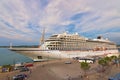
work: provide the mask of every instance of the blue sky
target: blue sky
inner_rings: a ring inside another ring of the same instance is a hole
[[[39,44],[41,33],[44,27],[46,28],[46,38],[50,36],[51,34],[60,33],[67,31],[71,33],[73,33],[77,32],[81,35],[90,38],[95,38],[99,35],[101,35],[106,38],[117,43],[118,44],[120,44],[120,0],[1,0],[0,3],[0,46],[3,45],[9,45],[10,41],[11,43],[12,41],[13,45],[31,45],[35,44],[35,45]]]

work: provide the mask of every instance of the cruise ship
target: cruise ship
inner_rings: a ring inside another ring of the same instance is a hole
[[[95,39],[91,39],[81,36],[77,33],[71,34],[69,34],[66,32],[59,34],[54,34],[47,39],[46,40],[42,39],[42,45],[38,48],[10,48],[10,50],[15,51],[19,53],[29,57],[33,59],[34,60],[40,59],[53,58],[69,58],[78,57],[95,56],[99,56],[114,55],[118,54],[118,50],[115,43],[111,41],[106,38],[107,39],[104,39],[100,36],[99,36]]]

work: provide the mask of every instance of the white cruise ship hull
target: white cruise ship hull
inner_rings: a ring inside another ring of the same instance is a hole
[[[66,51],[52,50],[42,50],[39,48],[12,48],[9,50],[16,51],[18,53],[26,56],[29,57],[34,60],[34,59],[38,59],[39,55],[41,58],[68,58],[79,57],[94,56],[100,56],[101,55],[106,56],[106,55],[110,56],[115,55],[119,55],[118,52],[118,50],[112,50],[98,51]]]

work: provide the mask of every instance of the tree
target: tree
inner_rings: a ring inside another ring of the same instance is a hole
[[[111,56],[112,63],[117,65],[119,61],[120,56],[117,56],[119,57],[112,55],[114,56]]]
[[[112,58],[108,57],[103,58],[108,62],[112,61],[111,60],[111,59]]]
[[[87,62],[81,62],[81,67],[84,71],[84,75],[86,76],[86,71],[89,70],[90,66]]]
[[[106,62],[108,66],[111,65],[112,58],[110,57],[106,57],[104,58],[103,58]]]
[[[103,58],[99,60],[98,63],[100,66],[101,64],[101,68],[102,67],[100,71],[103,72],[105,71],[104,67],[108,65],[108,60],[107,62],[106,58]]]
[[[117,56],[116,56],[112,55],[114,56],[109,57],[113,60],[117,59]]]
[[[98,61],[98,62],[101,66],[105,66],[109,63],[106,62],[108,61],[106,60],[103,58]]]

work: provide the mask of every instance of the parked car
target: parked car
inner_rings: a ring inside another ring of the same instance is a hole
[[[13,76],[13,80],[23,80],[28,76],[25,74],[20,74],[16,76]]]
[[[115,74],[113,77],[108,78],[108,80],[120,80],[120,73]]]
[[[95,59],[91,58],[82,58],[77,61],[81,62],[92,63],[96,62],[95,61]]]
[[[29,71],[29,68],[25,67],[23,67],[20,69],[20,73],[21,72]]]
[[[71,61],[66,61],[65,64],[71,64]]]
[[[74,60],[78,60],[80,57],[73,57]]]
[[[33,67],[33,63],[28,63],[30,64],[26,64],[25,67]]]
[[[15,65],[14,70],[19,70],[25,66],[16,66]]]
[[[107,79],[110,80],[114,80],[114,78],[110,77],[112,78]]]

